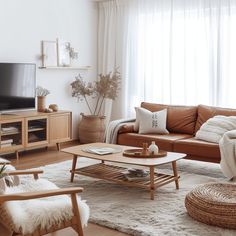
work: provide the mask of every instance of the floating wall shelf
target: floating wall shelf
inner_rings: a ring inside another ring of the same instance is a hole
[[[63,66],[59,67],[53,67],[47,66],[49,67],[39,67],[39,69],[51,69],[49,70],[53,69],[66,70],[87,70],[91,68],[91,66],[84,66],[72,67],[68,67],[64,66],[63,68]]]

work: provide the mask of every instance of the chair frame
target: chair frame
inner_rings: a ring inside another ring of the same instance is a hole
[[[31,234],[23,234],[19,232],[12,231],[11,224],[12,226],[12,222],[1,222],[5,227],[11,231],[13,236],[39,236],[54,232],[68,227],[72,227],[76,231],[79,236],[84,236],[83,230],[81,222],[76,194],[82,192],[84,188],[78,187],[70,187],[72,188],[67,188],[50,190],[33,192],[28,192],[12,194],[6,194],[0,196],[0,204],[9,201],[17,201],[34,199],[62,195],[70,195],[72,206],[73,216],[71,220],[62,222],[60,225],[54,225],[49,229],[42,229],[40,228],[36,230]],[[36,181],[39,177],[39,174],[41,174],[44,172],[41,170],[16,170],[12,171],[7,171],[7,174],[12,176],[17,175],[31,175],[31,173]]]

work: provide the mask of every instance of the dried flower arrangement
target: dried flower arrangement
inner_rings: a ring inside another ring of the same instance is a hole
[[[77,97],[79,101],[81,101],[85,100],[91,114],[92,115],[96,115],[96,116],[100,115],[103,103],[106,98],[114,100],[117,98],[120,87],[121,77],[119,72],[116,68],[113,73],[111,72],[105,75],[99,74],[99,80],[93,83],[89,82],[85,82],[81,76],[77,76],[75,81],[71,83],[72,89],[72,97]],[[94,109],[93,110],[90,104],[89,105],[88,97],[91,97],[90,96],[94,99],[96,99],[96,101]]]
[[[39,85],[36,89],[36,95],[39,97],[44,97],[50,94],[50,91],[45,88],[44,88],[40,86]]]

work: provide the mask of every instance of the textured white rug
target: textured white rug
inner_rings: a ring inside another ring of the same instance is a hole
[[[73,184],[69,183],[70,175],[69,170],[71,167],[71,161],[68,161],[42,167],[45,172],[42,177],[47,178],[61,187],[76,186],[82,186],[85,190],[81,197],[86,200],[91,209],[91,216],[90,221],[101,225],[116,229],[122,232],[137,236],[188,235],[214,236],[223,235],[236,235],[236,231],[206,225],[198,222],[189,217],[186,211],[184,204],[185,195],[197,185],[212,182],[227,182],[220,170],[218,164],[206,163],[187,160],[180,160],[178,163],[179,172],[181,176],[180,181],[180,189],[176,191],[174,183],[159,188],[156,192],[154,201],[150,201],[148,192],[141,189],[122,186],[101,180],[96,180],[88,177],[76,176]],[[84,166],[95,162],[84,158],[78,158],[78,166]],[[170,165],[163,165],[160,171],[168,173],[172,172]]]

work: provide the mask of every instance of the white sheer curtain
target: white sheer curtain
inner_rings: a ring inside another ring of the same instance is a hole
[[[99,73],[105,74],[115,70],[117,67],[123,76],[122,87],[119,98],[114,103],[110,100],[106,100],[104,109],[106,117],[107,117],[106,121],[109,122],[113,109],[113,117],[119,118],[122,114],[126,114],[125,109],[122,110],[122,104],[125,99],[123,99],[125,96],[125,91],[124,89],[126,81],[124,75],[127,72],[125,71],[127,58],[126,57],[126,50],[127,28],[129,4],[126,0],[119,0],[119,2],[115,1],[105,1],[99,3],[99,12],[98,35],[98,69]]]
[[[146,101],[171,104],[184,104],[188,105],[203,104],[236,107],[236,0],[132,0],[118,1],[102,2],[103,6],[110,5],[109,13],[112,8],[116,21],[116,27],[112,28],[116,34],[106,38],[106,43],[115,41],[113,58],[115,65],[121,67],[123,78],[121,98],[113,106],[113,118],[131,115],[134,107],[139,105],[141,101]],[[106,17],[99,23],[102,25],[110,23],[111,17]],[[100,62],[104,65],[112,60],[108,59]],[[101,52],[98,59],[105,58]],[[99,31],[100,36],[104,32]]]

